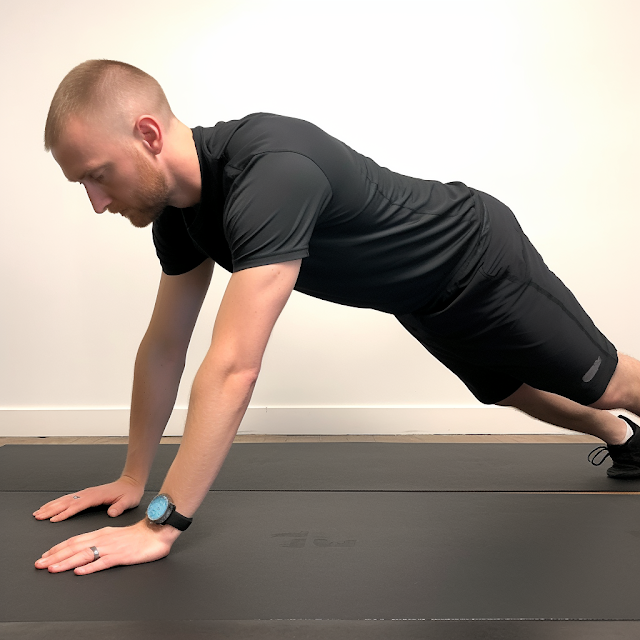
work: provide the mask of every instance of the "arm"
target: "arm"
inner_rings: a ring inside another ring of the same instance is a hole
[[[178,511],[189,518],[193,515],[203,500],[223,463],[248,404],[259,372],[264,351],[273,327],[289,297],[297,278],[301,260],[249,269],[234,274],[228,285],[217,315],[210,348],[194,380],[182,444],[161,489],[172,497]],[[131,527],[118,528],[109,527],[72,538],[50,549],[36,564],[37,568],[58,572],[75,568],[76,574],[87,574],[120,564],[134,564],[156,560],[167,555],[173,543],[181,532],[171,526],[151,525],[144,519]],[[102,556],[94,562],[90,546],[97,546]]]
[[[161,436],[173,409],[191,336],[212,276],[213,261],[209,259],[187,273],[177,276],[162,275],[150,324],[140,344],[135,363],[130,419],[129,441],[125,466],[120,478],[114,482],[63,496],[42,506],[34,515],[39,520],[49,519],[53,522],[64,520],[89,507],[105,504],[112,505],[107,512],[113,517],[139,504]]]
[[[211,346],[194,380],[182,444],[161,489],[172,497],[178,512],[190,518],[202,502],[219,471],[226,456],[248,405],[259,373],[262,359],[270,334],[296,282],[301,262],[301,260],[244,270],[232,276],[219,309],[213,332]]]
[[[173,409],[185,363],[186,355],[193,330],[212,277],[213,261],[208,259],[190,272],[177,276],[162,275],[154,309],[148,329],[140,345],[136,359],[132,395],[127,459],[122,474],[144,487],[161,437]]]

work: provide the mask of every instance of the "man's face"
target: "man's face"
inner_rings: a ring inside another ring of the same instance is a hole
[[[82,183],[96,213],[107,211],[120,214],[129,219],[132,225],[139,228],[146,227],[154,221],[168,204],[169,190],[164,174],[154,162],[155,156],[146,153],[133,137],[126,138],[121,135],[110,135],[106,128],[92,126],[79,118],[71,118],[60,140],[52,149],[52,154],[69,180]]]

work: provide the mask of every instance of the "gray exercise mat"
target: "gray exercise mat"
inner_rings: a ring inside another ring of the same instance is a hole
[[[4,520],[0,562],[4,576],[0,584],[0,622],[194,620],[540,620],[638,620],[640,616],[636,584],[640,569],[640,521],[637,496],[488,493],[268,492],[216,492],[208,492],[191,528],[177,540],[169,557],[149,564],[115,568],[87,576],[36,570],[33,564],[43,551],[71,536],[103,527],[132,524],[141,518],[152,493],[147,492],[140,507],[112,520],[100,508],[56,524],[35,520],[31,514],[37,507],[59,495],[51,492],[0,493],[0,508]]]
[[[446,444],[412,443],[239,443],[233,445],[220,473],[212,487],[214,491],[502,491],[640,491],[640,480],[612,480],[605,475],[610,461],[596,468],[586,460],[595,445],[587,444]],[[6,445],[0,448],[0,491],[53,491],[70,492],[115,480],[122,470],[126,455],[126,445]],[[160,445],[146,489],[157,492],[178,449],[178,445]]]
[[[68,640],[75,637],[84,640],[159,640],[171,638],[182,640],[450,640],[637,640],[640,636],[640,622],[630,621],[449,621],[379,621],[306,620],[204,621],[178,620],[161,623],[145,622],[36,622],[0,623],[0,637],[4,640]]]

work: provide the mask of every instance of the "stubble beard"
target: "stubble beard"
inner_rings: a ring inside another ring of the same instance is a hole
[[[135,202],[135,206],[128,207],[113,203],[108,207],[109,211],[120,214],[127,218],[134,227],[143,228],[154,222],[168,205],[169,195],[169,189],[165,177],[159,170],[152,166],[139,150],[134,149],[134,162],[137,175],[138,185],[131,198]]]

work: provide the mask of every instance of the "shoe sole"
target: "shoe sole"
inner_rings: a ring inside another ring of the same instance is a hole
[[[633,479],[640,478],[640,469],[633,469],[626,471],[625,470],[619,471],[615,471],[613,472],[607,471],[607,476],[614,479]]]

